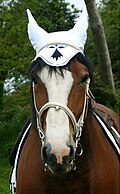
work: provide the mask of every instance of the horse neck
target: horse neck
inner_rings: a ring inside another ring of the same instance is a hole
[[[85,121],[82,132],[81,141],[81,143],[86,154],[87,152],[88,154],[91,152],[88,152],[92,149],[93,143],[93,135],[94,131],[93,126],[93,119],[94,121],[93,114],[91,113],[89,113],[86,118]]]
[[[96,130],[94,124],[94,119],[95,119],[93,114],[92,107],[90,107],[88,111],[88,113],[85,119],[84,124],[82,131],[81,140],[81,144],[83,148],[83,154],[81,156],[77,156],[76,160],[78,167],[79,165],[82,170],[81,173],[85,171],[84,170],[86,171],[87,167],[89,172],[89,169],[91,160],[91,156],[93,152],[94,148],[94,143],[96,140],[95,138],[97,137]]]

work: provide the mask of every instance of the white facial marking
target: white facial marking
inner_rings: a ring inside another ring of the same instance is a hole
[[[68,154],[68,150],[70,148],[66,146],[67,141],[69,138],[69,132],[70,134],[69,125],[69,121],[68,117],[65,112],[61,110],[62,109],[57,110],[54,108],[49,108],[47,113],[46,122],[46,141],[50,143],[52,147],[52,152],[53,150],[55,155],[56,154],[58,158],[59,158],[63,151],[64,149],[64,155],[69,155]],[[50,75],[48,74],[48,70],[47,68],[43,68],[42,72],[39,75],[40,78],[45,85],[45,86],[47,90],[49,102],[57,102],[67,106],[68,98],[73,82],[73,78],[71,73],[69,71],[65,70],[64,71],[64,77],[63,77],[57,73],[55,74],[53,71],[52,75]]]

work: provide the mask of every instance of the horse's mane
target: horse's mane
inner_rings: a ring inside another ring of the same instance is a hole
[[[37,58],[36,60],[32,62],[29,68],[28,73],[29,78],[33,81],[35,81],[35,77],[37,72],[41,72],[43,68],[43,67],[47,67],[50,75],[52,75],[52,71],[53,72],[57,73],[64,77],[63,69],[64,71],[64,69],[68,69],[69,67],[70,62],[75,59],[76,59],[81,63],[87,67],[89,72],[91,83],[93,83],[93,66],[89,63],[87,59],[82,53],[80,53],[76,54],[65,66],[55,67],[57,66],[50,66],[44,62],[41,58]]]

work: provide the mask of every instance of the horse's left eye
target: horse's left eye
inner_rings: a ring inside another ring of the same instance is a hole
[[[37,82],[35,78],[32,78],[32,82],[34,82],[34,84],[37,84]]]
[[[89,74],[87,74],[82,77],[81,78],[81,83],[87,82],[85,81],[89,78]]]

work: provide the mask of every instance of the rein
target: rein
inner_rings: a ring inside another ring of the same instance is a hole
[[[33,95],[34,105],[37,115],[37,128],[42,145],[44,144],[45,135],[44,132],[42,125],[42,116],[44,112],[50,108],[55,108],[56,112],[57,111],[61,110],[65,112],[71,121],[75,133],[75,137],[76,151],[79,149],[77,149],[79,146],[80,150],[76,154],[80,156],[83,152],[83,149],[80,143],[81,133],[82,135],[82,130],[84,122],[84,120],[88,110],[88,101],[91,95],[89,95],[89,88],[90,80],[89,77],[86,81],[86,85],[85,94],[84,103],[82,112],[77,122],[76,119],[74,115],[70,109],[66,106],[60,103],[56,102],[48,102],[41,107],[39,111],[37,108],[35,98],[35,86],[34,82],[32,83],[33,91]]]

